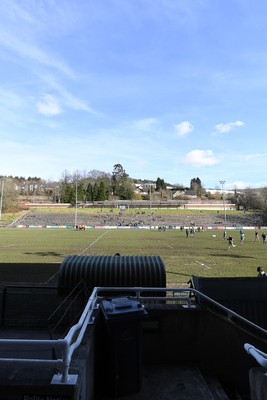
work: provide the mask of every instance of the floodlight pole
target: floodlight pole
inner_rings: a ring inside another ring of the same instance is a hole
[[[226,234],[226,215],[225,202],[224,189],[224,185],[226,181],[221,180],[219,181],[222,187],[222,196],[223,200],[224,212],[224,218],[225,232]]]
[[[60,187],[58,186],[56,187],[57,191],[57,203],[60,203]]]
[[[152,204],[151,191],[152,183],[147,183],[145,186],[149,188],[149,202],[150,218],[150,230],[152,227]]]
[[[5,178],[2,177],[1,180],[1,191],[0,206],[0,221],[2,217],[2,215],[3,202],[4,186]]]
[[[77,174],[76,177],[75,192],[75,228],[76,230],[77,222],[77,201],[78,197],[77,195],[78,189],[78,185]]]
[[[151,192],[151,183],[149,187],[150,189],[150,200],[149,198],[150,204],[150,230],[152,227],[152,207]]]

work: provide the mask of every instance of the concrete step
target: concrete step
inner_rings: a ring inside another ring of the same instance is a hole
[[[144,367],[141,392],[121,397],[120,400],[186,400],[229,400],[222,387],[216,379],[209,377],[207,382],[198,368],[194,366],[182,366],[162,365],[154,366]]]
[[[208,386],[211,393],[212,393],[213,397],[214,400],[229,400],[229,399],[221,385],[218,380],[218,379],[212,376],[207,376],[205,375],[204,377],[205,381]]]

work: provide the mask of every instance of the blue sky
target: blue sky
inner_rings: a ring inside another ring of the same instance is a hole
[[[49,180],[60,180],[65,170],[71,173],[95,170],[112,172],[114,164],[121,164],[130,177],[155,180],[159,177],[172,184],[178,183],[188,186],[192,178],[199,177],[205,188],[220,187],[219,180],[226,180],[225,188],[267,187],[265,164],[267,157],[267,0],[195,0],[1,0],[0,27],[0,175],[36,176]]]

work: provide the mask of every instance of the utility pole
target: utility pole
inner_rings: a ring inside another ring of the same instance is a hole
[[[223,207],[224,205],[224,225],[225,227],[224,234],[226,237],[226,215],[225,202],[224,189],[224,185],[226,181],[221,180],[218,182],[220,182],[222,189]]]
[[[4,188],[4,184],[6,179],[3,177],[0,179],[1,183],[1,191],[0,206],[0,220],[2,219],[2,215],[3,201]]]
[[[77,205],[78,197],[77,193],[78,189],[78,179],[76,174],[75,194],[75,228],[76,230],[77,222]]]

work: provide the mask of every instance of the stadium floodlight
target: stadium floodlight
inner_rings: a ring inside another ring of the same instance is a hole
[[[225,232],[226,234],[226,214],[225,203],[224,188],[224,184],[227,182],[223,180],[218,181],[220,182],[222,189],[223,207],[224,205],[224,218]]]
[[[2,219],[2,215],[3,201],[4,188],[4,184],[6,179],[3,177],[0,179],[1,183],[1,191],[0,206],[0,220]]]
[[[77,208],[78,196],[77,192],[78,194],[78,179],[76,174],[75,194],[75,218],[74,227],[76,230],[77,222]]]
[[[151,195],[152,189],[152,183],[147,184],[149,185],[149,201],[150,217],[150,230],[152,227],[152,199]]]
[[[151,198],[152,186],[154,184],[150,183],[146,183],[145,185],[149,190],[149,202],[150,218],[150,230],[152,227],[152,196]]]
[[[151,194],[152,186],[150,183],[150,199],[149,197],[150,204],[149,202],[150,206],[150,230],[152,227],[152,199]]]

